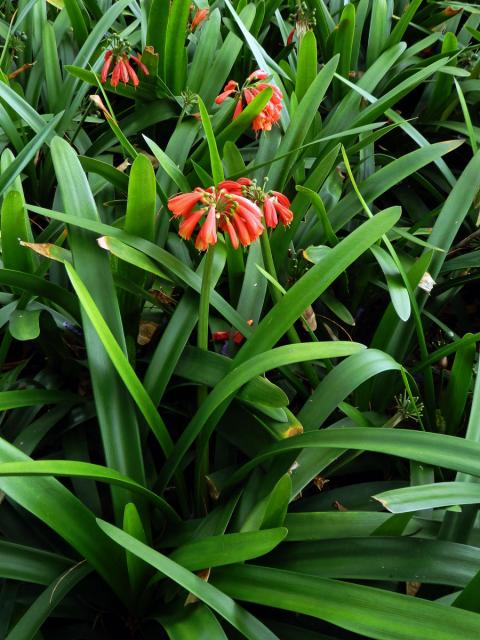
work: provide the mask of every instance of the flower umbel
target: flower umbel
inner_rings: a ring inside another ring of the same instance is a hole
[[[273,125],[280,119],[281,111],[283,107],[282,102],[283,96],[280,90],[274,85],[270,83],[264,82],[269,76],[267,72],[259,69],[250,74],[240,90],[237,82],[231,80],[226,84],[222,93],[218,95],[215,100],[216,104],[222,104],[227,97],[232,97],[236,100],[236,104],[233,119],[236,119],[247,105],[265,88],[271,88],[273,92],[271,99],[260,113],[252,122],[252,128],[254,132],[271,130]]]
[[[127,42],[121,39],[117,36],[113,36],[111,47],[106,50],[104,56],[104,63],[101,71],[100,78],[102,85],[106,83],[111,71],[110,85],[114,87],[118,86],[119,82],[126,84],[130,83],[136,88],[139,84],[139,79],[137,73],[131,64],[132,60],[145,76],[150,74],[145,64],[141,60],[141,54],[132,55],[130,51],[130,47]]]
[[[186,240],[190,239],[198,225],[201,225],[195,240],[195,247],[202,252],[217,242],[217,230],[221,231],[228,236],[233,247],[247,246],[256,240],[262,234],[266,227],[275,228],[279,221],[286,227],[293,219],[290,202],[284,194],[276,191],[265,191],[248,178],[240,178],[236,180],[224,180],[216,186],[205,189],[198,187],[192,192],[179,194],[170,198],[168,202],[168,208],[175,218],[182,218],[179,227],[179,235]]]
[[[242,195],[242,182],[224,181],[217,186],[206,189],[196,188],[193,192],[176,195],[169,199],[168,206],[174,217],[183,217],[179,227],[179,235],[186,240],[190,239],[196,227],[203,221],[195,241],[195,247],[202,252],[217,243],[217,229],[228,235],[233,247],[237,249],[240,244],[247,246],[253,242],[260,236],[264,229],[262,222],[262,212],[256,204]],[[242,180],[250,183],[249,179]]]

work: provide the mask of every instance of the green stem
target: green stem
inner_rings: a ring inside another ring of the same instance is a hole
[[[197,331],[197,346],[204,350],[208,350],[209,326],[209,311],[212,270],[214,258],[214,245],[206,252],[205,263],[202,278],[202,283],[200,295],[198,324]]]
[[[260,237],[263,257],[265,269],[272,277],[276,281],[278,281],[267,231],[265,231]],[[305,375],[314,389],[319,384],[319,380],[314,368],[310,363],[302,363],[301,367]],[[281,292],[275,285],[270,282],[269,283],[270,294],[275,305],[280,302],[283,294]],[[287,330],[287,335],[291,343],[295,344],[302,342],[294,326],[292,326]]]
[[[70,140],[70,144],[73,146],[74,142],[80,131],[89,113],[93,103],[90,100],[89,102],[83,113],[73,134]]]
[[[201,349],[208,351],[209,327],[209,310],[211,285],[215,246],[213,245],[206,253],[200,294],[199,311],[197,330],[197,346]],[[206,487],[205,478],[208,473],[209,467],[209,442],[200,436],[198,441],[197,452],[195,463],[195,476],[196,480],[195,493],[195,506],[198,514],[205,514],[207,510],[206,495]],[[207,387],[202,385],[198,391],[198,402],[199,406],[204,402],[208,394]]]

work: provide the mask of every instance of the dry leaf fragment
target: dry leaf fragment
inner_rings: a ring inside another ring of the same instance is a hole
[[[137,337],[137,342],[140,346],[144,346],[150,343],[159,325],[158,323],[151,321],[140,321],[139,329]]]
[[[19,241],[21,246],[29,248],[38,254],[53,260],[64,262],[66,261],[71,262],[71,252],[53,243],[32,243],[24,241]]]
[[[314,485],[316,486],[319,491],[322,491],[327,483],[329,483],[329,479],[323,477],[319,475],[317,475],[313,480]]]
[[[113,120],[112,116],[104,104],[102,100],[98,94],[92,94],[88,97],[95,106],[96,106],[98,110],[102,112],[105,117],[105,118]]]
[[[421,586],[421,583],[416,581],[410,581],[406,582],[406,594],[410,596],[416,596]]]
[[[303,426],[299,424],[295,424],[297,425],[292,425],[287,428],[282,434],[283,439],[284,438],[288,438],[303,434],[304,430]]]
[[[206,582],[208,582],[210,575],[211,569],[209,568],[200,571],[195,574],[201,579]],[[198,598],[193,594],[189,593],[185,601],[184,606],[187,606],[194,603],[198,602]]]
[[[130,160],[126,159],[116,167],[117,170],[123,173],[131,166]]]
[[[436,283],[432,277],[428,272],[425,272],[422,277],[418,285],[419,288],[429,293],[431,292]]]
[[[173,298],[168,295],[160,290],[154,289],[150,289],[148,292],[151,296],[155,298],[160,305],[174,305],[176,302]]]
[[[317,323],[315,313],[311,305],[303,312],[302,319],[305,329],[308,330],[308,326],[314,332],[317,328]]]
[[[210,476],[205,476],[208,492],[210,497],[214,502],[218,501],[218,500],[220,496],[220,491],[215,483]]]
[[[138,149],[139,153],[140,153],[149,159],[154,169],[158,169],[160,165],[160,164],[157,158],[153,155],[142,149]]]

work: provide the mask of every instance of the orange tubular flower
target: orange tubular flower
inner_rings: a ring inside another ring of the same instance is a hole
[[[116,87],[118,84],[120,80],[121,72],[121,68],[119,63],[116,63],[115,67],[114,67],[110,82],[112,87]]]
[[[264,206],[263,206],[265,222],[267,227],[271,228],[275,228],[278,223],[278,218],[276,210],[274,205],[273,198],[267,197],[264,202]]]
[[[248,81],[260,80],[264,80],[268,78],[269,77],[269,73],[263,70],[259,69],[251,73],[248,77]]]
[[[243,195],[243,190],[253,183],[248,179],[241,179],[241,182],[228,180],[221,183],[215,188],[211,187],[207,189],[197,188],[192,192],[180,194],[169,199],[168,206],[174,217],[183,217],[179,229],[179,235],[186,240],[190,239],[196,227],[200,224],[203,217],[207,214],[195,240],[195,246],[199,251],[204,251],[217,242],[217,229],[222,231],[229,236],[233,248],[238,248],[240,244],[247,246],[256,240],[263,232],[262,213],[258,205]]]
[[[243,106],[241,98],[237,103],[235,108],[233,116],[233,120],[237,119],[242,111],[243,111]]]
[[[144,75],[148,76],[149,74],[148,68],[146,66],[141,60],[141,56],[131,55],[129,58],[135,62]]]
[[[235,193],[239,193],[241,197],[237,199],[245,206],[246,202],[253,204],[263,211],[264,224],[268,228],[275,228],[279,221],[286,227],[293,221],[293,214],[290,208],[291,204],[288,198],[282,193],[275,191],[270,191],[266,192],[256,184],[247,178],[241,178],[236,181],[225,181],[220,185],[224,185],[229,189],[233,191],[234,187],[230,185],[236,185],[236,189]]]
[[[203,189],[196,189],[193,193],[180,194],[169,199],[168,207],[175,217],[182,216],[186,216],[191,213],[196,204],[203,198]]]
[[[188,240],[190,239],[192,235],[195,228],[204,214],[207,209],[199,209],[199,210],[191,212],[185,216],[179,226],[179,234],[183,239]]]
[[[108,49],[105,53],[104,58],[104,64],[102,68],[101,75],[101,81],[103,85],[106,82],[112,62],[113,62],[113,51]]]
[[[206,219],[199,232],[195,244],[196,248],[201,251],[207,250],[209,246],[217,243],[216,224],[216,209],[214,205],[210,205]]]
[[[216,104],[220,104],[224,102],[224,100],[228,97],[233,93],[237,91],[238,85],[238,83],[232,80],[231,80],[225,85],[224,90],[220,95],[216,97],[215,102]]]
[[[200,24],[207,18],[209,14],[209,9],[207,8],[203,8],[205,9],[197,9],[197,10],[192,20],[190,30],[193,32],[199,24]]]
[[[270,100],[259,115],[252,122],[252,127],[253,131],[270,131],[272,127],[281,117],[283,95],[279,89],[273,84],[264,82],[269,76],[268,72],[259,69],[250,74],[241,90],[235,81],[231,80],[225,86],[223,91],[215,100],[216,104],[222,104],[228,97],[232,97],[236,100],[236,104],[233,116],[234,121],[238,117],[245,107],[252,102],[256,95],[266,88],[272,88],[273,94]]]
[[[240,178],[236,181],[232,180],[225,180],[218,185],[218,189],[226,189],[229,193],[233,193],[237,195],[243,195],[243,188],[247,187],[252,185],[252,181],[247,178]]]
[[[124,58],[122,58],[117,64],[120,68],[120,73],[121,79],[124,84],[127,84],[129,81],[129,76],[126,65],[125,64]]]
[[[125,53],[122,60],[125,68],[126,68],[128,76],[132,82],[135,88],[139,85],[139,80],[137,75],[131,65]]]
[[[111,86],[116,87],[120,81],[126,84],[131,83],[136,88],[139,84],[139,79],[137,74],[129,62],[133,61],[137,65],[144,75],[149,75],[148,68],[141,61],[141,57],[134,55],[127,55],[123,48],[117,47],[118,48],[106,50],[104,57],[104,63],[101,71],[100,78],[102,84],[106,83],[113,63],[113,69],[110,81]]]
[[[272,205],[281,222],[284,226],[288,226],[292,221],[294,216],[290,208],[290,201],[282,194],[276,191],[272,191],[272,196],[267,198]]]

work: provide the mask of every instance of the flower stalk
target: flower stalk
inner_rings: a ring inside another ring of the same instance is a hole
[[[197,328],[197,347],[208,352],[209,330],[209,317],[210,297],[215,248],[213,245],[208,252],[206,252],[202,277],[202,284],[200,294],[198,323]],[[204,514],[207,512],[206,479],[209,469],[209,448],[208,442],[203,446],[199,447],[197,451],[196,464],[198,471],[195,477],[200,479],[195,488],[195,495],[196,509],[199,514]],[[199,408],[209,394],[206,386],[201,385],[198,391],[198,404]]]

